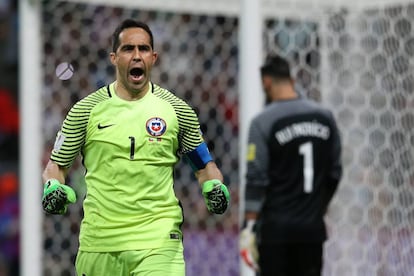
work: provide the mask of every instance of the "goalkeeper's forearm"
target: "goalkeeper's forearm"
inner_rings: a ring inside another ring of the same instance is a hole
[[[65,181],[67,174],[67,169],[59,166],[59,165],[54,162],[50,160],[49,160],[42,174],[42,179],[44,184],[45,183],[50,179],[54,179],[58,180],[61,183],[65,183]]]
[[[223,176],[221,172],[218,168],[215,162],[210,162],[206,164],[205,168],[199,170],[195,172],[195,175],[201,187],[207,181],[212,179],[216,179],[221,181],[222,183],[223,181]]]

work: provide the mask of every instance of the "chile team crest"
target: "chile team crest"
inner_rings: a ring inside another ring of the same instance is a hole
[[[147,120],[146,125],[146,129],[148,133],[152,136],[160,136],[165,133],[166,129],[166,123],[162,118],[156,117],[154,117]]]

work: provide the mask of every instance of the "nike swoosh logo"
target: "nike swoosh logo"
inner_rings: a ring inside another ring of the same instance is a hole
[[[102,129],[113,126],[114,124],[105,125],[101,125],[99,122],[98,127],[98,129]]]

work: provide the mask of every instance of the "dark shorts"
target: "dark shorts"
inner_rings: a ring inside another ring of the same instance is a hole
[[[261,272],[259,276],[320,276],[321,274],[323,253],[323,243],[281,243],[279,244],[267,244],[259,245],[258,249],[259,251],[259,264]]]

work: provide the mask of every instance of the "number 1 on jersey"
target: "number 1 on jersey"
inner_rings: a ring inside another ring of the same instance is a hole
[[[134,159],[135,147],[135,137],[131,136],[129,136],[130,142],[130,160],[133,160]]]
[[[313,179],[314,175],[313,158],[313,146],[311,142],[307,142],[305,143],[300,145],[299,148],[299,153],[304,156],[303,157],[304,162],[303,164],[304,186],[304,192],[307,193],[311,193],[313,189]]]

